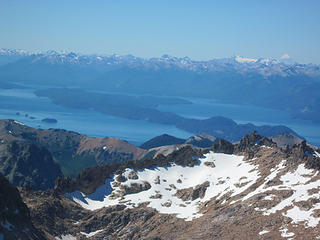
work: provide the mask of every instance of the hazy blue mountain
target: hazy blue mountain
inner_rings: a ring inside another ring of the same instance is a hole
[[[173,136],[166,134],[162,134],[164,135],[157,136],[147,141],[140,146],[140,148],[144,149],[148,149],[157,147],[161,146],[177,144],[181,144],[185,143],[186,140],[184,139],[177,138]]]
[[[148,94],[203,97],[217,99],[227,103],[248,104],[265,107],[287,110],[295,117],[303,119],[309,119],[316,122],[320,122],[320,66],[312,64],[289,64],[275,60],[263,59],[250,59],[237,56],[226,59],[215,59],[207,61],[195,61],[188,58],[178,58],[165,55],[160,58],[153,58],[147,59],[135,57],[131,55],[124,56],[112,55],[108,56],[86,55],[71,53],[59,53],[53,51],[45,53],[24,55],[16,61],[0,66],[0,82],[13,82],[42,85],[51,85],[67,87],[78,87],[96,90],[103,90],[136,94]],[[2,50],[4,57],[6,51]]]
[[[90,109],[109,115],[130,119],[145,120],[154,123],[173,125],[180,129],[196,134],[201,134],[205,133],[219,138],[223,138],[229,141],[236,141],[241,140],[242,136],[256,130],[262,135],[267,137],[285,133],[292,133],[297,136],[297,133],[285,126],[258,126],[251,124],[238,124],[231,119],[219,116],[212,117],[207,119],[201,119],[186,118],[173,113],[160,111],[154,108],[156,105],[161,103],[161,100],[153,97],[134,97],[130,96],[106,94],[86,91],[77,89],[56,88],[54,89],[44,89],[36,91],[37,96],[46,97],[51,99],[53,103],[58,104],[65,107],[83,109]],[[173,98],[162,102],[162,104],[187,103]],[[140,98],[147,99],[141,102]]]

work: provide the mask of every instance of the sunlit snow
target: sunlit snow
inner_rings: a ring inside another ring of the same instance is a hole
[[[89,210],[94,210],[118,204],[124,204],[129,208],[135,207],[144,202],[149,202],[148,206],[155,209],[161,213],[173,214],[177,214],[177,217],[189,220],[202,216],[198,211],[198,205],[215,197],[220,198],[228,193],[234,196],[244,191],[258,179],[258,173],[254,165],[244,161],[242,156],[231,155],[211,152],[199,159],[199,164],[193,167],[185,167],[173,164],[171,167],[159,167],[152,169],[145,169],[137,171],[138,179],[128,179],[124,184],[129,185],[132,183],[140,183],[144,181],[148,182],[151,186],[151,189],[134,194],[126,194],[123,198],[111,199],[109,197],[110,193],[119,191],[119,187],[113,187],[112,184],[117,176],[115,176],[111,179],[107,179],[106,184],[98,188],[96,192],[92,194],[86,195],[78,191],[64,195]],[[174,196],[178,189],[184,189],[197,186],[207,181],[210,183],[203,198],[199,198],[192,201],[184,201],[178,197]],[[211,162],[215,164],[214,169],[204,162]],[[161,198],[149,198],[157,194],[161,194]],[[130,169],[126,169],[124,176],[128,176]],[[158,176],[160,180],[160,184],[154,183]]]
[[[102,230],[96,230],[98,231],[90,232],[91,233],[79,232],[84,235],[88,238],[93,236],[100,232],[104,231]]]
[[[312,198],[320,199],[320,194],[319,192],[312,194],[307,190],[316,189],[320,186],[320,180],[312,181],[313,178],[317,176],[319,172],[314,170],[305,168],[304,164],[300,164],[295,171],[291,172],[287,172],[280,177],[282,184],[276,186],[266,187],[266,183],[262,185],[253,192],[247,195],[244,199],[248,198],[257,194],[269,191],[275,191],[292,190],[293,194],[283,200],[279,203],[273,207],[269,209],[262,209],[256,208],[255,210],[263,212],[263,215],[269,215],[285,209],[286,207],[290,207],[283,215],[292,219],[293,223],[305,222],[305,226],[313,227],[317,226],[320,221],[320,219],[313,216],[315,210],[320,210],[320,203],[314,204],[312,208],[308,210],[303,210],[293,204],[302,201],[306,201]],[[274,172],[269,175],[266,180],[265,183],[274,178],[278,173],[280,168],[283,163],[281,163],[275,168]]]
[[[258,59],[249,58],[238,56],[236,56],[235,60],[240,63],[253,63],[258,61]]]
[[[76,237],[73,236],[69,234],[65,235],[61,235],[60,237],[55,237],[56,240],[76,240]]]
[[[267,230],[262,230],[264,231],[259,232],[259,235],[261,235],[271,232]]]

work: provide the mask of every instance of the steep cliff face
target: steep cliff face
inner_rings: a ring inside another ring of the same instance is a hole
[[[0,173],[7,177],[10,182],[16,186],[26,186],[31,187],[37,189],[45,189],[52,188],[57,177],[62,176],[61,170],[58,164],[54,162],[54,161],[49,151],[43,147],[38,147],[37,145],[30,143],[13,141],[13,142],[6,143],[0,144]]]
[[[17,189],[11,185],[7,179],[0,174],[0,239],[45,239],[43,233],[35,229],[31,221],[29,210],[22,200]]]

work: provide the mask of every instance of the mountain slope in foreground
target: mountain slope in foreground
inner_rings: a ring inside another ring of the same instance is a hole
[[[0,174],[0,239],[32,239],[39,240],[45,239],[41,231],[35,229],[31,221],[29,210],[25,204],[22,200],[18,190],[10,184],[8,180]]]
[[[291,148],[281,149],[271,140],[253,133],[244,137],[237,145],[220,140],[211,148],[194,150],[190,145],[180,149],[166,156],[160,155],[154,158],[128,162],[124,164],[119,163],[86,169],[74,179],[60,179],[53,190],[43,192],[21,189],[21,194],[30,211],[33,224],[51,239],[215,239],[314,239],[320,238],[320,154],[308,146],[305,141]]]

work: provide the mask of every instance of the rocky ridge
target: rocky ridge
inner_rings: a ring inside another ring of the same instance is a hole
[[[30,212],[32,224],[49,239],[211,239],[317,239],[320,235],[319,229],[320,217],[319,193],[320,179],[319,166],[320,154],[304,142],[284,149],[279,147],[270,139],[260,136],[254,132],[246,136],[238,143],[232,144],[224,140],[217,141],[215,145],[205,149],[186,146],[166,156],[160,154],[156,157],[146,158],[138,160],[93,167],[85,170],[75,178],[60,179],[53,190],[39,191],[20,189],[20,193]]]
[[[13,120],[0,120],[0,147],[6,145],[16,142],[23,145],[31,144],[36,145],[44,151],[48,151],[52,156],[53,160],[59,164],[64,175],[67,176],[71,175],[74,176],[84,168],[97,165],[103,165],[112,162],[124,162],[128,160],[141,159],[146,153],[146,151],[132,145],[125,141],[114,138],[92,138],[75,132],[58,129],[48,129],[50,130],[35,129]],[[6,175],[3,171],[2,173]]]

